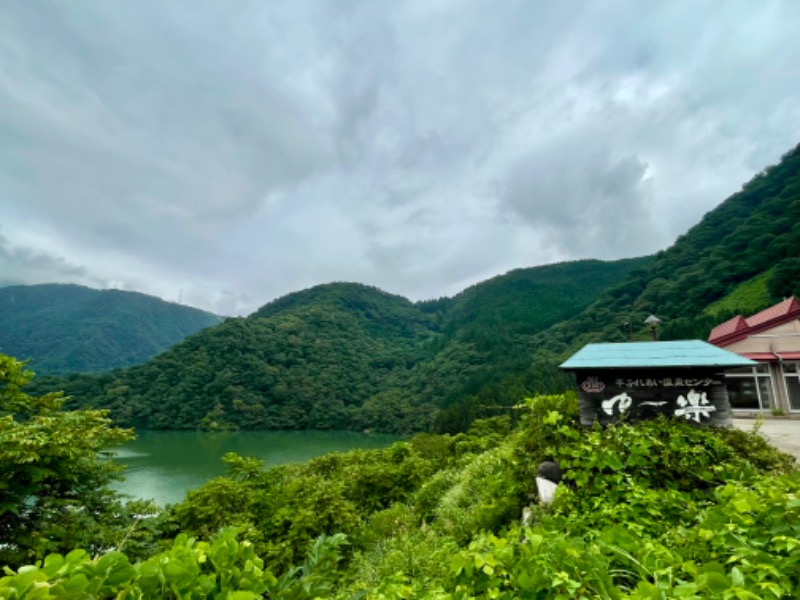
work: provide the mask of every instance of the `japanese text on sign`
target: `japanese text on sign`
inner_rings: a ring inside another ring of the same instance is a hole
[[[665,378],[650,378],[628,379],[619,378],[615,380],[615,386],[623,388],[644,388],[667,387],[707,387],[713,385],[721,385],[722,381],[711,378],[695,378],[667,377]]]

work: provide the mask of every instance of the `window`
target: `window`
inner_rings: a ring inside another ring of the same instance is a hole
[[[784,378],[788,395],[789,402],[789,406],[792,411],[800,411],[800,362],[783,362],[783,368]]]
[[[773,404],[773,396],[772,385],[768,364],[760,364],[756,366],[731,370],[726,373],[726,385],[732,410],[769,410]],[[800,403],[797,408],[800,410]]]

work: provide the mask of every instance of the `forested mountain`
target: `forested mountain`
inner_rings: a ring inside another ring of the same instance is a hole
[[[656,314],[663,321],[661,339],[705,338],[712,327],[738,312],[754,313],[800,290],[800,145],[783,156],[779,164],[765,169],[678,239],[673,246],[656,254],[650,265],[632,271],[622,283],[609,290],[580,314],[556,325],[536,337],[538,346],[560,353],[592,341],[624,341],[629,334],[627,323],[633,323],[633,335],[646,336],[642,323],[649,314]]]
[[[76,285],[58,284],[20,285],[0,288],[0,348],[5,353],[30,360],[29,367],[40,373],[95,372],[141,363],[195,332],[220,322],[221,318],[205,311],[164,301],[141,293],[113,290],[98,290]]]
[[[358,284],[328,284],[286,296],[268,304],[246,318],[233,319],[190,338],[143,365],[95,377],[73,375],[66,381],[39,380],[39,389],[65,387],[74,404],[108,407],[119,423],[154,428],[344,428],[404,432],[434,428],[440,431],[464,430],[473,419],[501,413],[527,394],[560,391],[571,385],[571,378],[556,368],[564,357],[587,342],[649,338],[642,321],[652,312],[662,319],[661,339],[705,337],[712,326],[738,311],[754,312],[790,293],[796,293],[800,274],[800,146],[784,156],[779,164],[757,175],[666,250],[653,257],[612,262],[582,261],[514,271],[471,287],[455,297],[416,303]]]
[[[458,422],[460,428],[476,417],[490,414],[485,407],[494,403],[501,404],[521,390],[549,392],[572,385],[572,380],[559,371],[557,365],[586,343],[650,339],[651,334],[643,322],[652,313],[662,320],[659,339],[705,339],[713,326],[740,312],[752,314],[791,294],[800,293],[800,150],[799,146],[783,156],[781,162],[758,174],[739,191],[709,213],[669,248],[656,254],[650,261],[631,270],[623,280],[600,294],[597,300],[578,313],[528,338],[528,362],[492,386],[484,386],[477,394],[460,396],[439,418],[449,422]]]
[[[532,335],[587,306],[606,288],[649,259],[632,259],[614,262],[582,261],[513,271],[477,285],[452,298],[416,303],[360,284],[332,283],[291,294],[268,304],[246,318],[231,319],[187,339],[143,365],[98,376],[73,375],[64,380],[40,379],[37,386],[65,387],[74,404],[108,407],[118,422],[148,428],[342,428],[405,432],[432,428],[437,410],[479,393],[515,403],[523,392],[521,387],[499,393],[495,386],[530,362]],[[463,426],[455,412],[439,428],[453,429]]]

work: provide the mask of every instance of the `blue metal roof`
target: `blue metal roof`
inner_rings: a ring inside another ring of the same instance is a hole
[[[704,367],[742,367],[755,365],[758,363],[700,340],[686,340],[682,341],[616,343],[599,343],[587,345],[559,366],[563,369],[604,368]]]

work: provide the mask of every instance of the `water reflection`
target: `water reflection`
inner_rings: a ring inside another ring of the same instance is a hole
[[[137,440],[113,449],[116,460],[126,465],[125,481],[113,485],[116,490],[133,498],[153,499],[161,505],[182,501],[189,489],[198,487],[210,479],[223,474],[226,470],[221,458],[227,451],[263,460],[267,466],[303,461],[333,451],[345,451],[356,448],[383,448],[400,439],[396,436],[350,432],[284,431],[238,432],[153,431],[137,431]]]

